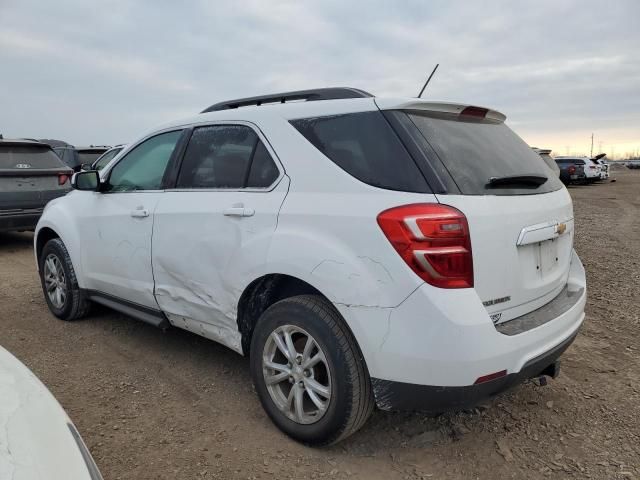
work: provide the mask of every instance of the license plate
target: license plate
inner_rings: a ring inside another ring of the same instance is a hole
[[[572,179],[576,179],[579,177],[576,175],[571,175],[570,178]]]
[[[543,277],[548,274],[555,269],[558,262],[558,255],[557,242],[554,240],[546,240],[548,241],[541,242],[539,246],[540,269]]]

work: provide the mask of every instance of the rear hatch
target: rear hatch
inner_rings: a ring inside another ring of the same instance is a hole
[[[467,115],[414,109],[403,112],[415,128],[412,135],[420,135],[426,158],[441,178],[447,177],[445,193],[435,193],[439,202],[456,208],[466,216],[470,233],[473,261],[474,287],[495,323],[501,323],[538,308],[553,299],[563,288],[567,281],[570,266],[573,238],[573,211],[571,198],[559,179],[530,147],[503,123],[504,117],[496,112],[485,117],[487,110],[473,107]]]
[[[10,141],[0,141],[0,212],[5,215],[16,214],[27,211],[40,211],[49,200],[65,194],[70,190],[70,176],[72,172],[53,151],[49,145],[34,142]]]

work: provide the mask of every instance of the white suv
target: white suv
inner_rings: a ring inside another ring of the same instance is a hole
[[[601,174],[602,166],[595,160],[585,156],[580,157],[568,156],[558,156],[554,158],[557,161],[565,161],[571,160],[580,161],[584,163],[585,182],[592,183],[602,179]]]
[[[170,325],[192,331],[250,357],[253,380],[263,407],[277,426],[295,439],[314,445],[337,442],[360,428],[374,408],[439,411],[466,407],[529,378],[558,373],[558,356],[571,344],[584,318],[586,291],[584,268],[573,249],[574,224],[571,198],[559,179],[505,123],[503,114],[483,108],[415,99],[375,98],[359,89],[314,90],[237,100],[214,105],[199,115],[158,128],[133,143],[101,173],[86,171],[73,176],[75,191],[49,204],[36,229],[35,250],[46,302],[55,316],[70,321],[87,313],[91,302],[97,302],[163,328]]]

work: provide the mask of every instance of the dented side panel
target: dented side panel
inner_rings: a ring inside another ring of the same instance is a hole
[[[287,192],[289,181],[285,175],[272,191],[177,190],[166,192],[155,211],[152,262],[155,281],[155,296],[159,306],[166,314],[173,325],[189,330],[221,343],[241,353],[240,338],[236,321],[238,301],[246,285],[263,274],[269,248],[277,225],[278,213]],[[241,208],[253,210],[252,216],[238,216],[225,214],[229,208]]]

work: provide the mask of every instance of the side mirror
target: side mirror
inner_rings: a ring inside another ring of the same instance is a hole
[[[72,178],[71,184],[74,189],[84,191],[99,191],[100,183],[100,179],[98,171],[90,170],[92,171],[82,171],[74,174]]]

